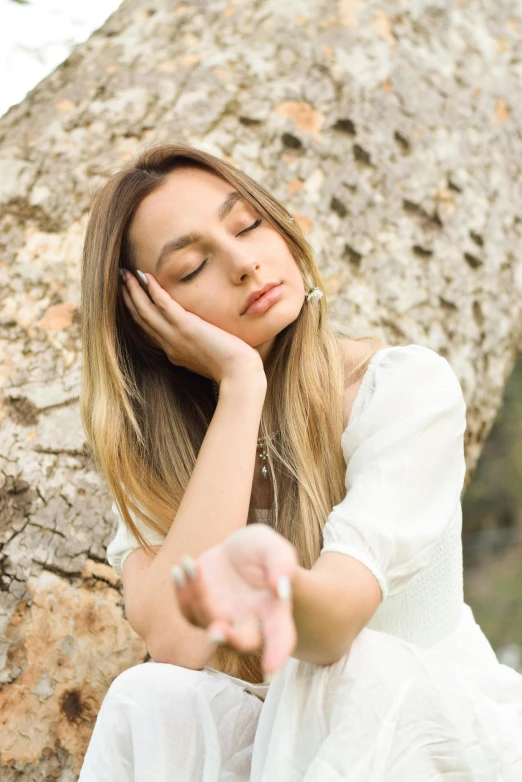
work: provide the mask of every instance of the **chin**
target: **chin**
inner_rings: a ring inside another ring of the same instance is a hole
[[[296,320],[297,316],[290,318],[278,319],[277,325],[273,323],[265,326],[260,326],[255,335],[252,346],[258,348],[272,341],[291,324]]]

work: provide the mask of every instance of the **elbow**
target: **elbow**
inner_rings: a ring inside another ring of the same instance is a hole
[[[171,664],[190,669],[202,669],[213,656],[215,649],[215,644],[208,638],[208,634],[204,630],[189,625],[180,619],[176,621],[171,618],[166,621],[163,615],[158,622],[158,617],[149,617],[149,621],[143,622],[143,614],[130,611],[127,615],[127,620],[136,634],[143,640],[149,655],[154,662]]]
[[[347,658],[349,655],[351,650],[352,640],[348,643],[338,644],[335,648],[325,649],[322,656],[324,661],[319,662],[318,664],[326,666],[334,664],[338,662],[343,658]]]
[[[334,639],[330,637],[326,643],[324,637],[311,643],[309,638],[308,645],[300,644],[294,651],[292,656],[305,662],[309,662],[319,666],[328,666],[338,662],[342,658],[349,655],[353,638],[350,636],[349,640]]]
[[[176,635],[174,632],[163,634],[156,632],[154,627],[145,627],[143,623],[137,622],[134,616],[129,616],[127,611],[127,620],[135,633],[141,638],[152,661],[160,663],[181,664],[177,662],[180,658],[178,645],[175,641]]]
[[[158,642],[158,640],[153,638],[146,638],[145,643],[146,647],[152,661],[158,663],[166,663],[176,665],[180,665],[179,661],[180,657],[178,650],[171,645],[167,645],[163,643]]]
[[[153,662],[171,664],[194,670],[201,670],[210,660],[214,652],[213,644],[207,639],[193,639],[189,642],[183,643],[172,642],[172,638],[151,635],[144,640],[149,654]]]
[[[352,646],[358,637],[360,633],[366,626],[366,624],[352,622],[350,622],[348,627],[345,627],[344,632],[338,640],[336,646],[332,649],[331,654],[332,660],[330,664],[337,662],[344,657],[348,657],[351,651]]]
[[[320,662],[321,665],[330,665],[338,662],[343,658],[347,658],[351,651],[352,646],[363,628],[350,623],[349,626],[344,628],[344,632],[338,634],[335,639],[331,638],[331,642],[327,648],[323,647],[322,654],[325,662]]]

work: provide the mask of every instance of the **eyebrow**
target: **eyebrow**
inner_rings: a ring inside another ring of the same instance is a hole
[[[159,270],[171,253],[181,250],[194,243],[202,239],[202,235],[197,233],[192,233],[183,235],[175,239],[167,241],[161,249],[155,264],[155,273]],[[239,192],[233,191],[227,197],[217,210],[217,216],[220,222],[224,220],[238,202],[247,200]]]

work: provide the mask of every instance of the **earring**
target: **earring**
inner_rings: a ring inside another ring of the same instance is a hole
[[[306,295],[306,300],[309,301],[312,299],[316,299],[318,300],[322,298],[323,296],[323,292],[316,286],[312,287],[311,287]]]

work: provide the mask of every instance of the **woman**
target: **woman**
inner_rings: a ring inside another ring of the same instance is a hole
[[[186,145],[164,145],[143,153],[134,164],[109,179],[94,200],[85,243],[82,280],[84,359],[82,414],[87,435],[114,498],[120,526],[108,549],[108,562],[122,573],[127,619],[146,644],[153,661],[129,668],[114,680],[102,704],[80,776],[81,782],[245,781],[324,782],[514,781],[522,779],[522,677],[500,664],[463,601],[460,498],[465,472],[463,440],[466,408],[459,382],[446,359],[421,345],[393,346],[348,339],[328,320],[321,280],[311,249],[287,211],[257,183],[227,163]]]

